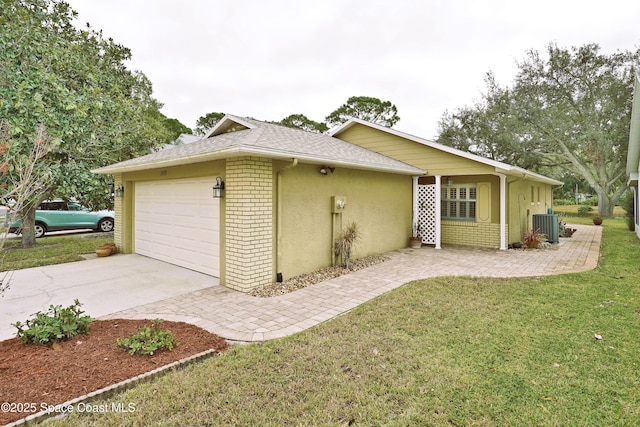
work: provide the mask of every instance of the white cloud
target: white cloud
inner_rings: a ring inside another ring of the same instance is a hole
[[[608,1],[546,0],[530,3],[496,0],[473,1],[453,0],[327,0],[320,2],[281,0],[210,1],[206,0],[161,1],[97,0],[68,0],[72,7],[79,12],[79,23],[89,22],[107,36],[132,49],[131,68],[142,70],[152,81],[157,99],[164,103],[163,113],[193,127],[197,118],[214,110],[269,120],[279,120],[290,114],[301,113],[315,120],[321,120],[353,95],[371,96],[396,103],[401,119],[396,129],[428,138],[436,137],[436,124],[444,112],[469,103],[479,97],[485,73],[491,69],[503,84],[511,83],[516,71],[515,61],[522,59],[527,49],[544,50],[550,41],[563,47],[598,42],[606,52],[635,48],[640,45],[637,27],[640,5],[637,1]]]

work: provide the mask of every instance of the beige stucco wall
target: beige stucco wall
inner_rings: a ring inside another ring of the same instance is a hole
[[[546,214],[548,209],[553,206],[553,186],[527,179],[508,180],[508,216],[510,243],[520,241],[525,233],[532,228],[532,215],[537,214]]]
[[[282,272],[284,279],[333,264],[332,233],[337,233],[341,226],[356,220],[362,232],[362,239],[354,249],[353,257],[357,258],[405,247],[411,232],[412,210],[412,178],[408,176],[343,168],[336,168],[334,173],[324,176],[319,173],[319,165],[300,164],[279,174],[278,171],[291,163],[256,157],[244,157],[204,163],[120,174],[115,176],[116,185],[123,183],[126,197],[116,200],[116,242],[123,253],[134,253],[134,230],[135,182],[212,175],[222,176],[226,185],[226,196],[221,202],[221,283],[237,290],[246,291],[275,281],[277,272]],[[342,214],[332,214],[331,196],[346,196],[347,205]],[[279,187],[281,191],[279,200],[277,192]]]
[[[244,291],[273,282],[279,272],[285,279],[331,265],[333,260],[332,240],[342,227],[355,220],[359,225],[363,236],[352,254],[356,258],[406,247],[411,232],[412,212],[412,180],[410,176],[337,167],[334,172],[324,176],[319,173],[320,165],[302,164],[283,170],[292,163],[251,156],[196,164],[120,174],[115,175],[116,186],[122,183],[125,189],[125,198],[115,200],[116,222],[115,240],[121,251],[128,254],[134,251],[134,230],[135,182],[205,176],[222,176],[226,183],[226,197],[221,200],[221,267],[221,283],[238,290]],[[499,247],[500,183],[498,176],[482,173],[454,176],[455,184],[486,183],[490,193],[487,200],[478,200],[478,212],[488,207],[490,220],[482,222],[442,221],[442,243]],[[509,177],[507,181],[507,206],[508,242],[518,241],[531,226],[531,215],[546,212],[552,205],[552,186],[525,179],[514,179]],[[348,204],[341,214],[332,214],[332,196],[345,196]],[[447,173],[441,178],[446,182]]]
[[[353,257],[358,258],[406,247],[411,233],[412,209],[412,177],[393,174],[338,168],[331,174],[324,176],[319,173],[320,165],[300,164],[279,174],[282,199],[281,204],[282,225],[278,242],[279,263],[276,271],[283,273],[283,279],[331,265],[333,260],[332,249],[332,234],[353,221],[357,222],[362,233],[362,239],[354,249]],[[342,214],[332,214],[332,196],[346,196],[347,204]],[[288,163],[276,162],[274,174]]]

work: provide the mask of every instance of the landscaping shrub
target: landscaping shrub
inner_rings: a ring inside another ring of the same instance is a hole
[[[564,206],[577,204],[575,202],[575,200],[567,199],[556,199],[553,201],[553,205],[556,206]]]
[[[580,204],[588,205],[594,207],[594,206],[598,206],[599,201],[597,196],[593,196],[588,198],[587,198]]]
[[[634,195],[632,191],[627,191],[620,200],[620,206],[626,211],[625,217],[625,221],[629,230],[631,231],[635,231],[635,218],[634,213],[635,209],[634,202]]]
[[[84,311],[80,310],[81,303],[75,298],[74,304],[64,309],[61,305],[53,306],[51,304],[47,313],[39,312],[35,313],[33,319],[26,320],[25,325],[19,321],[11,325],[18,329],[17,335],[24,343],[47,344],[53,344],[57,342],[66,340],[78,335],[88,335],[92,318],[89,316],[83,316]]]
[[[585,204],[581,204],[578,208],[578,214],[581,215],[585,215],[593,211],[593,207],[591,205]]]
[[[341,231],[335,243],[334,252],[336,256],[341,256],[345,263],[345,268],[350,270],[350,262],[352,254],[352,248],[360,238],[361,234],[357,222],[349,223],[346,228]]]
[[[533,230],[527,231],[523,237],[523,243],[529,248],[533,249],[538,248],[540,244],[547,241],[546,236],[538,230]]]
[[[116,343],[117,346],[126,350],[132,355],[136,354],[151,355],[158,351],[172,349],[179,344],[171,332],[161,330],[159,326],[163,321],[160,319],[155,319],[152,323],[152,327],[144,326],[138,329],[137,334],[132,334],[127,338],[118,339]]]

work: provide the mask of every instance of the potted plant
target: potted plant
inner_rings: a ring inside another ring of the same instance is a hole
[[[417,249],[421,248],[422,244],[422,239],[420,235],[420,226],[418,223],[414,223],[412,227],[412,235],[410,239],[410,247],[416,249]]]
[[[601,215],[597,214],[593,216],[593,224],[596,225],[601,225],[603,221],[603,217]]]
[[[560,219],[559,220],[559,237],[570,237],[574,234],[577,229],[569,227],[564,220]]]
[[[541,233],[539,229],[526,232],[523,238],[523,242],[527,248],[534,249],[538,248],[540,244],[546,241],[545,235]]]

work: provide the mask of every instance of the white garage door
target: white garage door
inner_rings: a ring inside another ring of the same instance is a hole
[[[220,272],[220,223],[219,200],[212,197],[212,188],[215,183],[215,177],[159,181],[139,182],[135,184],[135,253],[147,256],[218,277]]]

